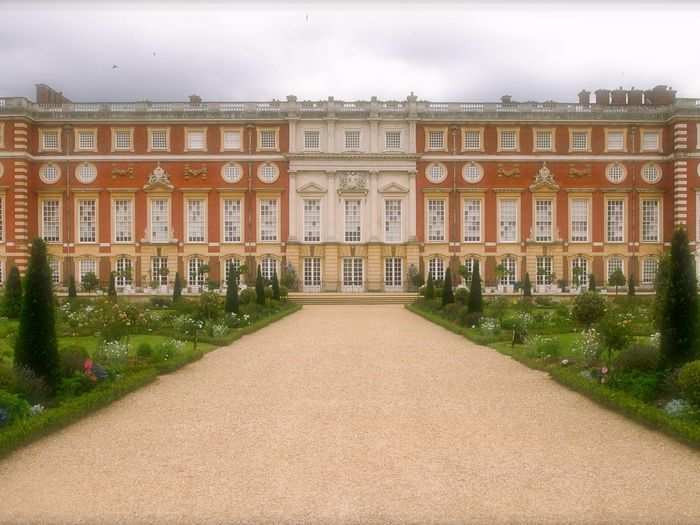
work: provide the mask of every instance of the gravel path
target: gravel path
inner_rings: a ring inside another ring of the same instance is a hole
[[[700,454],[599,407],[493,350],[479,347],[397,306],[307,306],[300,312],[170,375],[68,428],[15,453],[0,464],[0,523],[183,523],[627,523],[700,523]]]

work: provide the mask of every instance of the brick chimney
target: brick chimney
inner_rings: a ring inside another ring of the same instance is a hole
[[[596,99],[596,105],[606,106],[610,105],[610,91],[606,89],[599,89],[595,91]]]
[[[49,86],[45,84],[35,84],[36,92],[36,102],[40,104],[55,104],[70,103],[70,100],[63,96],[62,92],[58,92]]]
[[[627,91],[620,86],[618,89],[612,91],[612,105],[627,105]]]
[[[202,103],[202,98],[199,96],[194,94],[189,96],[189,102],[192,104],[198,104]]]
[[[512,99],[511,95],[503,95],[501,98],[501,102],[504,104],[508,104],[512,103]]]
[[[651,90],[645,92],[646,97],[652,105],[672,105],[675,101],[676,91],[665,85],[657,85]]]
[[[643,94],[642,90],[638,90],[633,87],[628,91],[628,104],[634,106],[641,106],[643,102]]]
[[[578,93],[579,104],[582,105],[590,105],[590,92],[585,89]]]

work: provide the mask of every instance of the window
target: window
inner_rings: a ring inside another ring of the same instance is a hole
[[[316,130],[304,130],[304,149],[309,150],[320,150],[320,131]]]
[[[205,242],[206,222],[206,210],[205,201],[200,199],[187,199],[187,242]]]
[[[660,215],[659,210],[660,204],[658,199],[643,199],[641,204],[642,216],[642,242],[659,242],[659,219]]]
[[[259,131],[260,145],[260,149],[277,149],[277,135],[276,130],[272,129],[264,129]]]
[[[624,145],[625,133],[622,131],[607,131],[607,142],[606,146],[608,151],[625,151],[625,143]]]
[[[401,218],[402,204],[400,199],[389,199],[385,201],[385,242],[401,242]]]
[[[401,132],[397,130],[391,130],[385,132],[385,150],[389,150],[393,151],[401,149]]]
[[[642,273],[642,283],[646,285],[651,285],[655,284],[656,277],[658,269],[658,259],[650,257],[643,260]]]
[[[229,274],[233,269],[235,277],[236,284],[240,284],[240,276],[241,260],[234,258],[230,258],[225,261],[224,268],[224,279],[223,283],[224,287],[228,285]]]
[[[428,200],[428,222],[428,241],[445,241],[445,200],[432,200]]]
[[[620,199],[607,200],[607,242],[624,242],[624,201]]]
[[[612,275],[618,270],[624,273],[623,266],[623,262],[622,258],[618,257],[612,257],[608,259],[607,268],[607,277],[608,283]]]
[[[304,242],[320,242],[320,199],[306,199],[304,202]]]
[[[151,279],[156,286],[166,286],[167,284],[168,267],[167,262],[167,257],[161,256],[156,257],[151,257]]]
[[[447,177],[447,172],[444,166],[440,164],[432,164],[428,166],[426,171],[426,175],[429,181],[433,183],[439,183],[443,181]]]
[[[445,145],[444,140],[444,131],[440,130],[432,130],[428,132],[428,149],[433,150],[440,150],[444,149]]]
[[[77,130],[77,139],[76,150],[83,150],[92,151],[96,150],[96,132],[93,130]]]
[[[57,130],[41,130],[41,140],[42,150],[49,151],[60,151],[60,132]]]
[[[203,260],[198,257],[191,257],[188,261],[188,286],[193,287],[198,287],[200,288],[204,286],[205,279],[204,264]]]
[[[481,199],[464,199],[464,242],[481,242]]]
[[[274,199],[260,199],[260,235],[261,241],[277,241],[277,225],[278,221],[277,217],[278,201]]]
[[[57,182],[60,178],[61,173],[59,168],[57,164],[52,163],[49,163],[42,165],[39,171],[39,176],[42,181],[47,184],[52,184]]]
[[[470,162],[464,166],[462,175],[464,180],[469,183],[476,183],[480,181],[483,177],[483,171],[482,167],[478,163]]]
[[[479,262],[478,258],[471,256],[465,257],[464,267],[466,271],[466,276],[465,274],[464,280],[465,284],[470,284],[473,273],[474,273],[475,267]]]
[[[361,242],[361,200],[345,200],[344,208],[345,226],[344,238],[345,242]]]
[[[588,268],[588,260],[582,256],[577,256],[572,259],[572,285],[576,287],[588,288],[588,277],[589,273]]]
[[[536,281],[537,285],[552,285],[552,278],[553,258],[550,256],[536,256],[536,272],[537,270]]]
[[[641,174],[644,181],[650,184],[658,183],[661,178],[661,168],[657,164],[651,163],[643,165]]]
[[[517,242],[517,207],[518,201],[514,199],[500,199],[499,203],[500,241],[505,242]]]
[[[305,289],[320,291],[321,283],[321,259],[318,257],[311,257],[309,258],[304,258],[303,263],[303,284]]]
[[[222,177],[225,182],[231,183],[235,183],[239,181],[242,177],[242,170],[239,164],[233,163],[226,163],[222,168]]]
[[[48,199],[42,201],[42,238],[47,242],[60,242],[60,204],[58,199]]]
[[[223,220],[224,242],[241,242],[241,201],[238,199],[224,199],[223,204]]]
[[[56,257],[48,256],[48,263],[51,273],[51,281],[53,285],[60,285],[60,260]]]
[[[97,169],[95,165],[90,163],[82,163],[77,166],[76,171],[76,177],[78,181],[84,184],[88,184],[93,182],[97,177]]]
[[[554,149],[553,144],[553,134],[552,130],[535,130],[535,151],[551,151]]]
[[[499,130],[499,144],[498,151],[515,151],[518,147],[518,143],[517,130]]]
[[[261,261],[261,273],[263,278],[267,281],[272,281],[273,277],[276,272],[276,259],[269,257],[263,257]]]
[[[400,288],[403,286],[402,275],[402,259],[399,257],[385,257],[384,280],[384,284],[385,288]]]
[[[168,142],[169,136],[167,129],[149,129],[150,137],[150,149],[156,151],[167,150],[169,146]]]
[[[241,132],[238,130],[223,130],[223,137],[222,141],[224,150],[241,150]]]
[[[266,163],[261,165],[258,171],[258,177],[262,182],[267,183],[271,183],[276,181],[278,177],[279,173],[277,167],[273,164]]]
[[[345,130],[345,150],[360,150],[360,130]]]
[[[463,130],[463,149],[471,151],[479,151],[482,149],[481,138],[481,130]]]
[[[78,200],[79,242],[84,243],[92,243],[96,242],[96,202],[93,198],[89,200]]]
[[[114,199],[114,226],[115,230],[114,237],[115,242],[132,242],[133,216],[133,207],[131,199]]]
[[[642,151],[656,151],[660,150],[660,136],[658,131],[642,131]]]
[[[429,260],[429,275],[432,276],[433,281],[443,281],[445,272],[443,259],[439,257],[434,257]]]
[[[117,287],[131,286],[132,281],[132,268],[131,259],[127,257],[118,257],[116,261],[116,268],[115,283]]]
[[[611,183],[618,184],[623,182],[626,176],[626,171],[623,165],[619,163],[614,163],[608,165],[606,169],[606,177]]]
[[[588,227],[589,205],[589,199],[572,199],[571,204],[571,240],[574,242],[588,242]]]
[[[589,147],[589,131],[570,131],[570,151],[588,151]]]
[[[113,149],[116,151],[132,151],[132,131],[129,129],[114,129],[113,132]]]
[[[553,239],[553,200],[538,200],[535,201],[535,241],[540,242],[551,242]]]
[[[82,285],[83,280],[86,275],[91,274],[97,276],[97,264],[95,259],[81,259],[79,262],[79,281]]]
[[[206,150],[206,134],[204,130],[187,130],[187,135],[186,150]]]
[[[169,231],[169,203],[168,199],[153,199],[151,202],[151,242],[167,242],[170,240]]]
[[[500,284],[504,286],[514,286],[516,279],[516,261],[515,257],[511,256],[505,256],[501,261],[503,271],[500,277]]]

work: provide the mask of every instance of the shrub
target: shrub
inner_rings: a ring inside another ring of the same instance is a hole
[[[0,361],[0,390],[15,391],[15,372],[12,367]]]
[[[108,291],[108,296],[112,298],[116,298],[117,296],[116,286],[115,279],[115,272],[110,272]]]
[[[688,363],[683,366],[678,376],[678,385],[687,401],[696,408],[700,408],[700,360],[696,360]]]
[[[536,355],[541,358],[555,358],[560,356],[561,352],[561,345],[558,339],[546,337],[536,336],[532,342]]]
[[[141,342],[137,348],[136,354],[138,359],[143,361],[147,361],[151,359],[153,355],[153,349],[150,344],[146,342]]]
[[[19,271],[16,266],[13,265],[9,273],[5,287],[4,302],[4,312],[7,317],[11,319],[17,319],[21,313],[22,299],[22,286]]]
[[[613,351],[620,351],[627,347],[633,339],[631,329],[630,321],[622,316],[613,314],[605,316],[598,324],[598,328],[603,346],[607,349],[608,357],[608,363],[610,366]]]
[[[173,302],[177,301],[181,298],[183,285],[182,279],[179,273],[180,272],[176,272],[175,277],[173,291]]]
[[[653,371],[657,369],[660,361],[660,353],[658,348],[654,346],[646,344],[634,344],[620,352],[615,362],[615,368],[622,370],[642,370]]]
[[[631,274],[628,280],[628,296],[635,296],[635,283],[634,276],[632,275]]]
[[[69,299],[73,299],[77,298],[77,291],[76,286],[75,279],[73,275],[70,275],[68,285],[68,297]]]
[[[264,296],[266,300],[268,300],[273,299],[273,291],[271,286],[266,286],[264,289]]]
[[[590,273],[588,277],[588,290],[592,292],[596,292],[596,283],[595,274],[591,273]]]
[[[289,291],[289,290],[286,286],[282,285],[280,285],[279,296],[280,294],[280,300],[284,300],[288,297]]]
[[[539,296],[535,297],[534,301],[537,306],[546,307],[551,307],[554,303],[554,302],[550,297],[544,296]]]
[[[74,376],[63,378],[60,382],[57,393],[58,397],[64,399],[72,397],[76,397],[86,393],[92,390],[96,383],[86,375],[84,373],[76,374],[72,375]]]
[[[500,332],[500,328],[497,319],[492,318],[482,317],[479,322],[479,327],[480,331],[483,335],[492,336],[496,335]]]
[[[222,298],[215,292],[207,291],[200,294],[198,307],[197,310],[197,317],[203,320],[210,321],[219,318],[223,312]]]
[[[152,359],[153,362],[160,362],[172,359],[183,352],[185,348],[185,343],[181,341],[173,339],[158,344],[154,349]]]
[[[453,303],[448,303],[443,308],[443,314],[448,320],[456,321],[460,308],[459,304]]]
[[[230,313],[238,313],[239,309],[238,275],[235,268],[233,266],[229,268],[229,273],[227,279],[227,284],[226,297],[224,307],[225,312]]]
[[[99,286],[99,281],[95,273],[89,272],[82,276],[81,282],[81,286],[84,292],[89,292],[87,293],[93,292],[97,290]]]
[[[152,297],[148,300],[150,305],[155,308],[169,308],[173,306],[173,300],[166,297]]]
[[[466,327],[474,327],[479,325],[482,316],[481,312],[471,312],[467,309],[466,311],[462,310],[461,313],[460,323]]]
[[[276,270],[273,273],[272,281],[271,285],[272,289],[272,298],[275,300],[279,301],[280,299],[280,294],[279,283]]]
[[[61,377],[69,377],[78,372],[82,374],[85,360],[89,357],[89,355],[85,348],[79,345],[71,345],[62,349],[60,353]]]
[[[257,270],[257,274],[255,283],[256,303],[264,306],[265,302],[265,288],[260,265],[258,265]]]
[[[31,407],[29,403],[18,396],[18,395],[3,391],[0,391],[0,409],[3,409],[7,416],[7,421],[0,420],[0,426],[29,416],[31,412]]]
[[[500,322],[503,318],[510,305],[510,301],[505,297],[497,297],[490,301],[487,306],[487,310]]]
[[[523,296],[526,297],[532,297],[532,287],[529,275],[526,271],[523,283]]]
[[[117,340],[111,340],[98,345],[94,355],[94,360],[116,371],[121,371],[126,367],[128,355],[128,345],[124,342]]]
[[[626,285],[626,280],[622,270],[618,268],[618,269],[614,270],[610,276],[608,282],[608,286],[614,286],[615,290],[615,294],[617,295],[619,287]]]
[[[456,289],[454,294],[455,298],[455,302],[462,305],[466,305],[468,301],[469,293],[467,289],[461,287]]]
[[[586,366],[593,366],[598,361],[602,348],[601,338],[599,333],[594,327],[581,331],[581,339],[574,347],[574,351],[578,352],[582,357]]]
[[[246,305],[255,302],[256,298],[256,294],[255,290],[250,288],[245,288],[247,289],[242,290],[239,297],[241,305]]]
[[[483,310],[483,300],[481,288],[481,280],[480,276],[479,263],[478,261],[474,261],[471,281],[470,286],[470,293],[468,301],[468,311],[474,313],[481,313]]]
[[[288,263],[283,271],[282,276],[280,282],[281,285],[286,287],[289,290],[296,290],[298,286],[298,280],[295,269],[292,265]]]
[[[656,397],[659,384],[658,376],[656,372],[652,372],[635,369],[629,369],[627,370],[617,370],[611,375],[608,385],[613,388],[624,391],[641,400],[647,402],[653,401]]]
[[[605,299],[595,292],[585,292],[580,294],[575,298],[572,310],[572,315],[575,321],[587,327],[589,327],[597,322],[604,317],[606,310],[606,306]]]
[[[451,276],[451,272],[450,268],[446,268],[444,283],[442,293],[442,304],[443,306],[454,303],[454,296],[453,292]]]
[[[424,289],[423,294],[425,299],[429,300],[434,298],[435,294],[435,287],[434,282],[432,277],[432,273],[429,273],[427,283]]]
[[[19,394],[33,404],[43,402],[50,398],[51,394],[51,389],[43,377],[37,376],[29,367],[18,367],[14,369],[14,391]]]

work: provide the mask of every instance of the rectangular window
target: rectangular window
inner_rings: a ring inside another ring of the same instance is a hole
[[[571,151],[588,151],[588,131],[571,131]]]
[[[515,257],[507,256],[502,259],[501,263],[503,270],[503,272],[500,278],[500,284],[506,286],[514,286],[516,279],[516,261]]]
[[[607,200],[607,242],[624,242],[624,200]]]
[[[535,150],[540,151],[551,151],[553,148],[553,138],[551,130],[535,130]]]
[[[224,215],[223,220],[224,238],[224,242],[241,242],[241,201],[238,199],[225,199],[223,202],[223,209]]]
[[[88,274],[92,274],[97,276],[97,265],[95,259],[81,259],[79,263],[79,282],[82,284],[84,277]]]
[[[551,256],[536,256],[536,268],[537,274],[536,281],[538,285],[552,285],[552,275],[553,261]]]
[[[304,242],[320,242],[320,199],[308,199],[304,201]]]
[[[303,269],[304,288],[309,291],[320,291],[321,283],[321,261],[319,257],[314,257],[312,258],[304,258]]]
[[[444,148],[444,132],[440,130],[440,131],[433,130],[428,132],[428,149],[433,150],[440,150]]]
[[[132,281],[132,267],[131,260],[127,257],[119,257],[116,261],[116,271],[115,282],[116,286],[121,287],[127,286],[131,285]]]
[[[316,130],[304,130],[304,149],[309,150],[320,150],[320,131]]]
[[[58,151],[60,148],[60,138],[59,131],[55,130],[43,130],[42,133],[42,150]]]
[[[120,151],[130,151],[132,147],[132,136],[130,130],[114,130],[114,142],[113,146],[115,150]]]
[[[445,270],[444,267],[444,261],[439,257],[434,257],[429,260],[428,267],[428,274],[432,277],[433,281],[439,281],[444,279]]]
[[[223,149],[228,150],[241,150],[241,132],[237,130],[226,130],[223,134]]]
[[[188,130],[187,133],[187,150],[205,150],[205,132],[201,130]]]
[[[464,242],[481,242],[481,199],[466,199],[464,202]]]
[[[571,240],[574,242],[588,242],[588,225],[589,203],[588,199],[573,199],[571,202]]]
[[[273,199],[262,199],[260,202],[260,233],[261,241],[277,241],[277,200]]]
[[[151,150],[168,150],[168,133],[166,129],[154,129],[150,131],[151,135]]]
[[[428,200],[428,201],[428,241],[445,241],[445,200]]]
[[[48,262],[51,273],[51,278],[52,284],[56,285],[60,284],[60,266],[59,259],[55,257],[48,257]]]
[[[276,149],[277,145],[276,136],[276,130],[260,130],[260,149]]]
[[[345,200],[344,210],[345,222],[345,227],[344,238],[345,242],[361,242],[361,200]]]
[[[644,259],[643,263],[642,276],[642,283],[647,285],[651,285],[655,282],[658,269],[658,259],[652,257]]]
[[[194,200],[190,198],[187,202],[187,211],[188,229],[187,238],[188,242],[205,242],[206,222],[206,216],[205,201],[200,199]]]
[[[401,242],[401,213],[402,209],[401,200],[397,199],[390,199],[385,201],[385,242]]]
[[[644,131],[642,134],[642,147],[643,151],[658,151],[660,148],[660,139],[658,131]]]
[[[59,200],[53,199],[42,201],[42,238],[48,242],[60,242],[60,215]]]
[[[403,285],[402,259],[399,257],[388,257],[385,259],[384,278],[384,286],[388,289],[400,289]]]
[[[360,150],[360,130],[345,130],[345,150]]]
[[[480,130],[465,130],[463,135],[464,140],[463,149],[466,150],[477,151],[481,150],[481,134]]]
[[[170,240],[169,231],[169,203],[168,199],[153,199],[151,202],[151,242],[167,242]]]
[[[166,286],[167,284],[168,267],[167,264],[167,257],[160,256],[156,257],[151,257],[151,279],[156,286]]]
[[[624,131],[607,131],[607,151],[624,151]]]
[[[133,216],[132,201],[129,199],[116,199],[114,202],[114,222],[115,232],[114,236],[115,242],[132,242],[132,234]]]
[[[514,130],[500,130],[499,138],[500,142],[500,150],[509,151],[513,151],[517,149],[517,132]]]
[[[94,131],[78,131],[78,140],[77,149],[82,150],[94,150],[96,146],[96,139]]]
[[[233,269],[234,273],[234,279],[236,284],[240,285],[241,275],[240,277],[241,261],[235,258],[230,258],[225,261],[224,266],[224,279],[223,283],[222,283],[224,287],[228,285],[229,274]]]
[[[535,205],[535,240],[538,242],[549,242],[553,240],[553,202],[550,200],[536,200]]]
[[[513,199],[501,199],[499,202],[500,241],[505,242],[513,242],[517,241],[517,200]]]
[[[79,242],[84,243],[92,243],[96,242],[96,202],[93,198],[89,200],[78,200],[79,232]]]
[[[401,132],[393,130],[391,131],[385,131],[385,149],[393,151],[401,149]]]
[[[642,242],[659,242],[659,200],[654,200],[644,199],[642,202]]]

